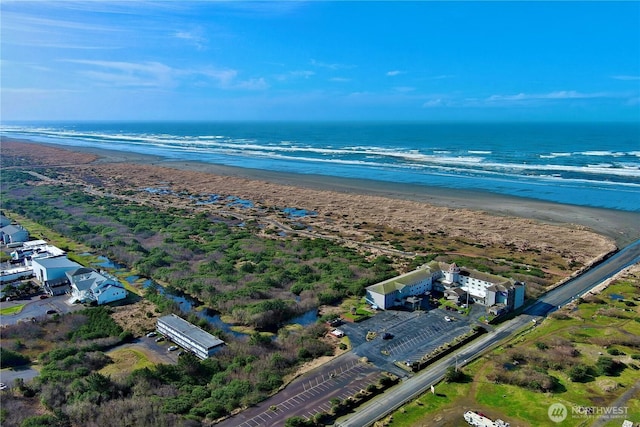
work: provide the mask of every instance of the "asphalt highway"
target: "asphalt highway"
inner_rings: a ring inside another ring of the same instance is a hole
[[[561,306],[573,300],[630,265],[640,262],[640,241],[636,241],[603,262],[559,287],[547,293],[534,304],[527,308],[524,313],[500,325],[490,332],[461,349],[444,358],[427,369],[404,381],[399,385],[360,407],[353,413],[339,419],[335,425],[341,427],[367,427],[409,401],[416,398],[428,390],[443,378],[447,368],[451,366],[462,366],[479,356],[527,325],[532,325],[533,321],[552,312]]]

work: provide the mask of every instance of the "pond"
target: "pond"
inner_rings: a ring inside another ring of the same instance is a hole
[[[314,309],[310,310],[299,316],[293,318],[288,321],[287,324],[298,324],[302,326],[308,326],[317,322],[318,318],[318,310],[314,308]]]
[[[92,263],[94,265],[102,268],[106,268],[113,269],[117,270],[126,268],[126,266],[122,264],[115,262],[104,256],[98,256],[98,262]]]
[[[166,297],[175,302],[184,314],[194,313],[200,318],[205,320],[215,327],[221,330],[226,334],[238,338],[246,337],[248,334],[236,331],[232,329],[232,325],[224,322],[216,311],[206,308],[202,309],[198,309],[202,304],[186,295],[181,293],[173,293],[169,292],[162,286],[151,279],[146,279],[143,283],[144,288],[153,287]],[[296,324],[306,327],[314,323],[318,320],[318,310],[314,308],[304,313],[289,320],[285,325]],[[100,262],[94,264],[100,267],[114,269],[123,269],[127,267],[115,262],[104,256],[98,256]],[[123,278],[127,283],[133,284],[140,279],[140,276],[134,275],[130,275]]]
[[[181,295],[167,292],[165,288],[148,278],[143,284],[144,288],[153,287],[166,297],[175,302],[183,313],[186,314],[194,313],[200,318],[205,320],[212,325],[221,330],[226,334],[239,338],[248,336],[246,334],[232,330],[232,325],[229,324],[221,320],[220,316],[214,311],[207,308],[200,310],[195,309],[200,306],[199,302],[183,294]]]
[[[625,297],[619,294],[611,294],[610,297],[612,300],[617,301],[623,301]]]

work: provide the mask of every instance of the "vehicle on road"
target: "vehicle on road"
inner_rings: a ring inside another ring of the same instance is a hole
[[[152,331],[152,332],[147,333],[146,336],[149,337],[154,337],[158,334],[157,333]]]
[[[169,347],[168,350],[169,351],[173,351],[178,350],[179,347],[175,345],[173,345]]]

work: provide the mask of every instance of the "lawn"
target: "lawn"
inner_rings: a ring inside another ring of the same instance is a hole
[[[26,304],[21,304],[19,305],[2,308],[0,310],[0,315],[11,315],[16,314],[22,311]]]

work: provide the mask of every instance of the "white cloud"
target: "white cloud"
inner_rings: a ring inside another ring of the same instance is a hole
[[[287,73],[277,75],[275,78],[280,81],[286,81],[292,79],[296,79],[300,78],[307,79],[317,74],[313,71],[307,70],[299,70],[297,71],[291,71]]]
[[[238,71],[231,69],[219,69],[211,67],[204,69],[177,69],[158,62],[134,62],[87,60],[66,60],[65,62],[86,65],[94,69],[81,70],[77,72],[101,83],[121,87],[164,88],[175,86],[190,76],[204,77],[212,82],[218,89],[232,90],[236,89],[247,90],[262,90],[270,87],[264,78],[253,78],[245,80],[238,80]],[[198,84],[202,84],[201,80]]]
[[[350,82],[351,80],[352,79],[341,77],[332,77],[334,78],[330,78],[329,81],[334,82],[341,83]]]
[[[170,84],[176,71],[168,66],[158,62],[144,62],[138,63],[132,62],[112,61],[90,60],[66,60],[66,62],[90,66],[99,70],[80,70],[79,73],[105,84],[123,87],[163,87]]]
[[[430,77],[431,80],[438,80],[447,79],[455,77],[455,75],[445,74],[441,74],[443,75],[438,75]]]
[[[443,106],[443,100],[440,98],[436,98],[438,99],[434,99],[424,102],[422,106],[424,107],[422,108],[430,108],[434,107]]]
[[[389,71],[385,74],[388,76],[396,76],[404,73],[403,71],[395,70],[391,70],[393,71]]]
[[[331,69],[332,70],[347,69],[354,68],[354,66],[353,65],[334,63],[327,63],[315,60],[316,59],[311,59],[310,64],[316,67],[323,68]]]
[[[612,94],[604,93],[582,93],[575,91],[557,91],[553,92],[540,94],[532,94],[520,93],[513,95],[493,95],[485,99],[488,102],[518,101],[541,100],[552,100],[575,99],[584,99],[599,98],[612,97]]]
[[[406,86],[397,86],[399,87],[394,87],[394,90],[401,93],[406,93],[415,91],[415,89],[414,87]]]
[[[617,80],[630,81],[640,80],[640,76],[626,75],[617,75],[616,76],[612,76],[610,77]]]
[[[208,40],[203,34],[203,30],[200,28],[196,28],[190,31],[177,31],[172,35],[177,39],[185,41],[196,47],[198,50],[202,50],[207,46]]]

